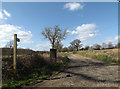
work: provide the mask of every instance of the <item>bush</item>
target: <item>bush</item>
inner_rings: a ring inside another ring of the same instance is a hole
[[[85,56],[86,55],[86,51],[80,51],[79,54]]]
[[[76,54],[78,52],[74,51],[73,50],[73,54]]]
[[[118,61],[114,59],[109,60],[110,63],[118,63]]]
[[[106,55],[93,55],[92,58],[94,59],[98,59],[106,62],[108,60],[108,56]]]
[[[12,59],[7,59],[5,60],[4,58],[3,63],[3,69],[2,70],[3,74],[2,75],[3,81],[7,79],[19,80],[24,79],[30,75],[31,74],[36,72],[38,68],[41,68],[48,64],[44,59],[45,58],[43,58],[37,54],[31,54],[33,55],[28,55],[20,57],[17,57],[17,61],[16,66],[17,69],[15,73],[13,70],[12,61]]]
[[[97,57],[101,59],[101,60],[106,62],[108,60],[108,56],[106,55],[100,55]]]
[[[60,58],[63,62],[62,64],[54,64],[46,62],[43,57],[42,57],[37,54],[33,54],[31,55],[21,56],[17,58],[17,68],[16,72],[14,72],[12,67],[8,67],[10,66],[5,63],[10,63],[8,64],[12,65],[12,59],[6,60],[8,59],[4,59],[3,62],[7,62],[2,64],[4,64],[3,66],[3,70],[2,68],[3,72],[2,76],[3,78],[3,87],[13,87],[20,86],[22,84],[29,84],[34,82],[38,79],[45,79],[52,75],[59,73],[59,72],[64,70],[64,68],[68,65],[69,59],[68,60],[67,56]]]

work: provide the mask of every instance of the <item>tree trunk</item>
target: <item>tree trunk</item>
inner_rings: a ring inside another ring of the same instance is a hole
[[[55,41],[53,39],[52,45],[52,49],[56,48],[55,47]]]
[[[78,52],[78,48],[77,46],[77,50]]]
[[[54,49],[54,44],[52,44],[52,49]]]

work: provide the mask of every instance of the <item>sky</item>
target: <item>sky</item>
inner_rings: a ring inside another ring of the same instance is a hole
[[[101,44],[104,42],[106,43],[111,42],[114,44],[116,44],[119,37],[118,34],[118,2],[67,2],[18,2],[6,2],[2,3],[2,8],[0,11],[0,47],[5,47],[6,43],[13,39],[13,34],[17,34],[21,41],[18,43],[18,47],[23,48],[29,48],[34,50],[45,51],[50,49],[51,47],[49,40],[45,39],[41,34],[45,27],[53,27],[58,24],[61,29],[67,29],[68,33],[65,40],[61,41],[64,46],[64,47],[68,47],[70,44],[70,42],[76,39],[79,39],[84,46],[87,45],[92,45],[96,43]]]

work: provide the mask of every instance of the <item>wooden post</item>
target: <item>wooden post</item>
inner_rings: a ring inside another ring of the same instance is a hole
[[[50,49],[50,61],[51,63],[55,63],[57,60],[57,50],[55,49]]]
[[[17,34],[14,34],[14,48],[13,57],[14,55],[13,60],[13,69],[16,70],[16,64],[17,52]]]

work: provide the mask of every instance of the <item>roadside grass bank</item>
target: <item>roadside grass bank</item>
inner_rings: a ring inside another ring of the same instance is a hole
[[[100,60],[104,62],[113,63],[120,63],[120,58],[118,56],[118,50],[116,49],[108,49],[106,50],[89,50],[77,51],[73,51],[73,54],[78,54],[83,56],[88,57],[95,59]]]
[[[66,55],[63,57],[59,57],[58,59],[63,61],[61,63],[57,62],[59,63],[52,63],[45,61],[44,57],[43,57],[39,55],[35,54],[33,55],[29,55],[28,57],[28,55],[24,57],[18,57],[17,60],[17,69],[15,73],[12,69],[12,59],[7,59],[5,58],[1,61],[3,61],[3,67],[2,72],[3,70],[2,78],[3,76],[3,82],[2,89],[9,88],[7,87],[11,88],[20,87],[24,85],[27,85],[32,84],[38,81],[39,80],[44,80],[50,77],[55,75],[64,70],[67,66],[69,62],[69,60],[67,56]]]

